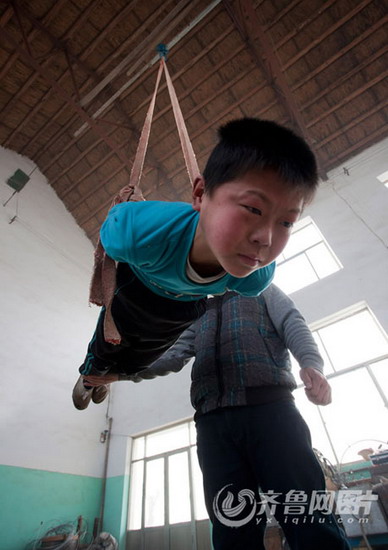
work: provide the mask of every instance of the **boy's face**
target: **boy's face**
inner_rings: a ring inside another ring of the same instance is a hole
[[[223,184],[215,189],[211,195],[204,192],[204,182],[201,177],[195,181],[193,191],[193,208],[201,214],[190,256],[190,262],[199,274],[203,276],[215,275],[223,270],[238,278],[246,277],[256,270],[271,263],[283,250],[289,239],[293,224],[298,220],[303,208],[304,198],[300,190],[288,187],[273,170],[267,169],[260,172],[250,172],[238,179]]]

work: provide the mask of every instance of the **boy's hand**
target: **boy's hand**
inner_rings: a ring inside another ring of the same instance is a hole
[[[118,381],[119,377],[118,374],[107,374],[103,376],[84,376],[84,381],[89,385],[93,387],[102,386],[100,385],[105,385]]]
[[[305,386],[305,392],[308,399],[315,404],[324,406],[331,403],[331,388],[325,376],[315,369],[311,367],[300,369],[300,377]]]

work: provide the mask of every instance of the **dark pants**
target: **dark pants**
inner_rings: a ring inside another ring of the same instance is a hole
[[[267,404],[217,409],[196,419],[198,456],[203,475],[206,506],[213,525],[213,544],[215,550],[265,550],[263,542],[264,530],[267,523],[264,508],[260,503],[264,498],[277,504],[271,510],[282,527],[291,550],[346,550],[350,548],[342,531],[337,525],[334,517],[327,508],[308,513],[310,503],[314,502],[316,491],[323,495],[325,483],[321,468],[312,450],[309,429],[291,399]],[[260,486],[261,496],[257,493]]]
[[[151,363],[161,355],[177,340],[181,333],[205,311],[206,305],[206,299],[201,299],[197,301],[180,301],[162,297],[154,293],[141,283],[127,264],[119,263],[117,271],[117,288],[112,304],[112,316],[122,338],[121,344],[116,345],[105,342],[103,332],[105,309],[102,309],[93,338],[89,344],[86,358],[79,370],[81,374],[103,375],[109,372],[124,374],[130,374],[140,371]]]

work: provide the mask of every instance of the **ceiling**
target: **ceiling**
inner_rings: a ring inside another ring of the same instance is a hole
[[[0,0],[0,144],[33,160],[91,240],[95,242],[98,231],[115,193],[128,182],[135,151],[155,82],[158,65],[157,43],[169,44],[168,66],[201,170],[215,142],[217,126],[233,118],[251,116],[275,120],[292,128],[305,137],[317,155],[323,180],[328,171],[387,136],[387,3],[381,0],[69,0]],[[163,78],[158,93],[150,140],[141,185],[146,199],[190,201],[190,186],[165,83]]]

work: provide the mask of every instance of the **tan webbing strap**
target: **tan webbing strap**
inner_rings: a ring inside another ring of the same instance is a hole
[[[161,58],[154,91],[147,113],[139,141],[128,185],[121,189],[113,200],[111,207],[121,202],[145,200],[140,190],[140,182],[150,133],[157,93],[163,69],[164,69],[169,93],[185,160],[191,184],[200,174],[195,156],[177,98],[165,61]],[[106,308],[104,322],[104,337],[107,342],[117,345],[122,341],[111,314],[111,309],[116,283],[116,262],[105,253],[100,240],[98,241],[94,257],[94,267],[90,289],[89,302]]]
[[[176,94],[165,60],[162,57],[161,64],[163,64],[167,84],[174,115],[179,135],[187,169],[191,185],[193,185],[196,178],[200,176],[200,173],[195,155],[187,130],[184,120]]]
[[[129,184],[121,190],[118,196],[121,200],[116,202],[121,202],[128,201],[131,191],[141,193],[139,186],[144,164],[144,161],[148,145],[156,98],[159,85],[163,68],[162,63],[160,63],[153,95],[148,109],[138,145],[133,165],[131,171]],[[143,198],[139,200],[145,200]]]

